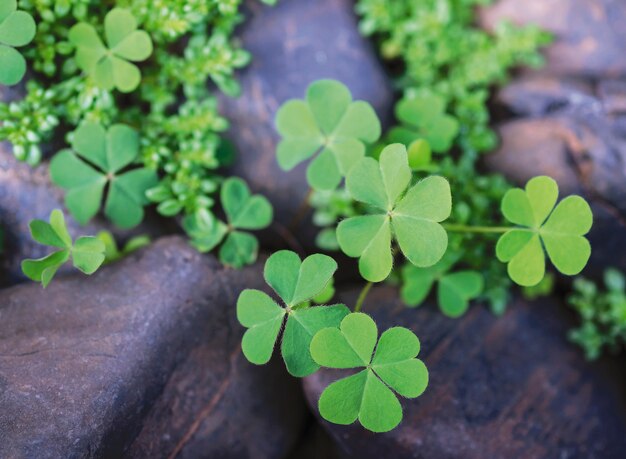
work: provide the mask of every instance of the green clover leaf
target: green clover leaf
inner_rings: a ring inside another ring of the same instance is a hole
[[[323,418],[336,424],[349,425],[358,419],[362,426],[374,432],[386,432],[396,427],[402,421],[402,407],[393,391],[404,397],[416,398],[424,392],[428,384],[428,370],[422,361],[416,358],[420,350],[419,340],[414,333],[404,327],[396,327],[386,330],[377,341],[378,331],[375,323],[368,315],[361,313],[351,313],[342,320],[339,328],[325,328],[316,333],[310,343],[310,351],[314,361],[319,365],[324,367],[341,369],[364,367],[360,372],[332,383],[323,391],[318,404],[320,413]]]
[[[0,3],[0,84],[5,85],[13,85],[18,83],[23,77],[26,71],[26,62],[24,58],[15,48],[27,45],[32,41],[36,33],[36,25],[32,16],[26,12],[17,10],[17,0],[3,0]]]
[[[29,278],[42,284],[44,288],[49,284],[60,267],[71,258],[74,266],[81,271],[88,275],[92,274],[101,266],[105,259],[105,246],[103,242],[95,237],[87,236],[79,237],[74,244],[68,232],[63,213],[59,210],[53,210],[50,215],[49,223],[41,220],[32,220],[29,225],[32,238],[38,243],[58,248],[60,249],[40,259],[26,259],[21,264],[23,273]]]
[[[141,80],[141,74],[139,68],[131,62],[140,62],[145,60],[152,54],[153,46],[150,36],[144,30],[137,30],[137,21],[130,11],[116,7],[106,15],[104,27],[106,40],[108,47],[104,45],[94,27],[86,23],[78,23],[70,29],[69,40],[76,48],[76,62],[79,68],[92,77],[96,84],[103,89],[110,90],[116,87],[119,91],[127,93],[136,89]]]
[[[143,206],[149,202],[145,195],[146,190],[156,184],[157,178],[154,172],[145,168],[136,168],[126,172],[119,173],[137,158],[139,151],[139,139],[136,131],[125,125],[113,125],[106,131],[99,123],[85,122],[75,131],[72,143],[73,150],[64,150],[55,155],[50,164],[50,172],[53,183],[67,190],[65,201],[67,207],[79,223],[85,224],[97,213],[100,208],[105,188],[108,183],[108,192],[105,204],[105,215],[116,225],[121,228],[131,228],[140,223],[144,216]]]
[[[405,191],[410,184],[412,176],[408,161],[406,148],[399,143],[385,147],[378,162],[372,158],[364,158],[349,172],[346,183],[348,190],[355,200],[368,204],[383,213],[352,217],[340,222],[337,229],[337,237],[341,250],[351,257],[359,257],[360,274],[368,281],[379,282],[387,278],[392,269],[393,259],[391,247],[392,238],[397,240],[400,250],[411,263],[419,267],[431,266],[441,259],[446,250],[448,241],[447,233],[439,223],[449,217],[451,210],[451,195],[449,183],[442,177],[430,176]]]
[[[277,130],[283,138],[277,146],[277,157],[280,167],[284,170],[290,170],[300,163],[319,153],[309,165],[307,171],[307,180],[313,188],[321,190],[335,189],[354,164],[365,156],[365,144],[371,144],[380,137],[381,129],[380,122],[371,105],[363,101],[353,101],[351,93],[345,85],[333,80],[320,80],[311,84],[307,89],[306,100],[288,100],[279,110],[276,116]]]
[[[418,268],[409,264],[405,265],[402,270],[403,284],[401,290],[401,296],[404,302],[410,307],[419,306],[425,300],[435,283],[437,283],[437,298],[440,309],[444,315],[454,318],[459,317],[465,313],[469,306],[469,301],[475,298],[481,294],[484,286],[483,276],[478,272],[469,270],[450,272],[450,270],[459,259],[455,256],[445,255],[441,261],[429,268]]]
[[[258,252],[258,240],[250,233],[238,230],[257,230],[265,228],[271,223],[273,216],[272,206],[266,198],[260,195],[252,195],[245,181],[239,178],[230,178],[223,182],[221,190],[221,203],[227,218],[227,225],[219,220],[207,209],[200,209],[193,214],[185,217],[183,221],[183,226],[190,237],[194,246],[201,252],[208,252],[224,241],[219,252],[220,260],[226,265],[238,268],[252,263],[256,260]]]
[[[417,98],[404,98],[395,105],[396,116],[404,125],[395,127],[389,131],[389,141],[402,143],[408,146],[414,141],[420,139],[425,139],[435,153],[441,153],[449,151],[459,131],[459,123],[455,118],[445,113],[445,101],[440,97],[433,95],[425,95]]]
[[[275,253],[266,261],[264,273],[265,280],[283,301],[286,307],[279,306],[272,298],[262,291],[250,289],[244,290],[240,295],[237,302],[237,317],[241,324],[248,329],[242,338],[242,350],[247,359],[254,364],[266,364],[270,359],[281,329],[284,325],[281,348],[282,355],[289,373],[295,376],[301,377],[314,373],[319,367],[312,359],[309,350],[311,340],[317,331],[327,327],[337,326],[349,312],[345,305],[319,306],[309,307],[308,302],[325,289],[337,268],[336,262],[326,255],[316,254],[309,256],[303,261],[293,252],[284,250]]]
[[[581,272],[590,257],[591,249],[589,242],[584,236],[591,230],[593,218],[589,205],[582,197],[574,195],[566,197],[555,207],[558,197],[558,184],[548,176],[539,176],[528,181],[524,190],[520,188],[509,190],[502,199],[502,211],[507,220],[522,227],[511,229],[499,238],[496,248],[496,254],[499,260],[508,264],[507,269],[512,280],[522,286],[534,286],[543,279],[545,272],[545,259],[544,248],[553,264],[559,272],[568,275],[575,275]]]

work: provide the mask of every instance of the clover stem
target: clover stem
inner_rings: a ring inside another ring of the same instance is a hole
[[[362,308],[363,304],[364,301],[369,291],[373,285],[373,283],[372,282],[368,282],[363,288],[360,293],[358,297],[354,308],[354,312],[360,312]]]
[[[512,227],[499,227],[479,226],[475,226],[455,224],[444,224],[442,225],[447,231],[456,232],[481,233],[504,233],[512,229]]]
[[[307,193],[300,204],[294,216],[288,226],[288,229],[293,232],[298,228],[298,226],[307,213],[309,209],[310,205],[310,200],[314,190],[310,187]]]

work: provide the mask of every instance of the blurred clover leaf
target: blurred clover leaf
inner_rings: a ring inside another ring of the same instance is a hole
[[[157,181],[156,173],[146,168],[137,168],[124,172],[120,172],[138,158],[139,142],[138,134],[130,127],[120,124],[111,126],[107,131],[99,123],[85,122],[74,133],[72,143],[73,150],[64,150],[55,155],[50,164],[50,172],[53,183],[67,190],[65,202],[69,210],[79,223],[84,224],[96,215],[101,205],[105,188],[108,183],[108,191],[104,211],[106,216],[116,225],[121,228],[131,228],[140,223],[144,215],[143,206],[148,203],[145,193],[147,189],[154,186]]]
[[[122,248],[120,249],[112,233],[108,231],[101,231],[96,236],[99,240],[103,242],[105,249],[105,264],[117,261],[123,258],[127,255],[150,244],[151,240],[147,234],[135,236],[128,240]]]
[[[369,144],[374,142],[380,137],[381,129],[380,122],[371,105],[363,101],[353,101],[349,89],[338,81],[330,80],[320,80],[311,84],[307,89],[306,100],[288,100],[279,110],[276,116],[276,124],[278,131],[283,138],[277,146],[277,157],[280,167],[284,170],[290,170],[300,163],[319,153],[307,168],[307,180],[312,187],[319,190],[335,189],[354,164],[365,156],[365,143]]]
[[[396,116],[404,125],[392,128],[388,135],[389,141],[402,143],[408,146],[417,139],[425,139],[435,153],[442,153],[448,151],[452,146],[454,140],[459,132],[459,123],[455,118],[445,113],[445,100],[437,95],[424,95],[414,98],[404,98],[397,103],[395,108]]]
[[[74,266],[81,271],[89,275],[94,273],[102,264],[105,259],[105,247],[103,242],[95,237],[87,236],[81,236],[74,243],[68,232],[63,213],[57,209],[50,213],[49,223],[41,220],[32,220],[29,225],[33,240],[44,245],[55,247],[60,249],[40,259],[25,259],[21,265],[23,273],[29,278],[42,284],[44,288],[50,283],[59,268],[71,258]]]
[[[431,266],[440,260],[446,250],[448,241],[447,233],[439,223],[449,217],[451,210],[451,193],[448,181],[438,176],[430,176],[409,188],[412,175],[408,162],[406,147],[400,144],[393,144],[383,149],[378,162],[372,158],[364,158],[349,172],[346,183],[348,190],[355,200],[371,205],[378,213],[348,218],[339,223],[337,230],[337,240],[342,251],[351,257],[359,257],[360,274],[368,281],[379,282],[387,278],[392,269],[393,259],[391,244],[393,237],[398,243],[400,250],[411,263],[419,267]]]
[[[320,306],[308,307],[309,301],[325,290],[337,268],[336,262],[326,255],[314,254],[301,261],[296,253],[285,250],[275,253],[266,261],[264,272],[265,280],[282,300],[286,307],[279,306],[272,298],[262,291],[251,289],[244,290],[240,295],[237,302],[237,316],[240,323],[247,328],[242,340],[242,350],[247,359],[254,364],[264,364],[269,361],[280,332],[284,325],[281,348],[283,358],[290,374],[301,377],[314,373],[319,367],[312,359],[309,350],[310,342],[316,332],[324,328],[338,326],[340,321],[350,312],[345,305]]]
[[[410,307],[419,306],[425,300],[435,283],[437,283],[437,298],[440,309],[446,316],[454,318],[461,316],[468,310],[469,301],[479,296],[482,292],[484,284],[483,276],[479,272],[468,270],[449,272],[458,260],[457,256],[446,255],[438,263],[428,268],[419,268],[409,264],[405,265],[402,271],[402,281],[401,296],[404,302]]]
[[[224,241],[219,252],[220,260],[226,265],[237,268],[253,263],[256,259],[258,251],[258,241],[252,234],[238,230],[257,230],[265,228],[271,223],[273,216],[273,210],[271,205],[265,197],[260,195],[252,195],[245,181],[239,178],[228,178],[223,184],[221,190],[221,203],[227,218],[227,224],[219,220],[208,209],[200,209],[193,214],[185,217],[183,221],[183,226],[190,237],[193,245],[201,252],[208,252]]]
[[[0,84],[5,85],[13,85],[18,83],[23,77],[26,71],[26,62],[24,58],[15,48],[26,45],[32,41],[36,33],[36,25],[32,16],[26,12],[17,10],[17,0],[2,0],[0,3]]]
[[[511,229],[501,236],[496,247],[496,255],[499,260],[508,264],[508,273],[512,280],[522,286],[534,286],[543,279],[545,272],[545,259],[544,248],[557,270],[566,275],[574,275],[581,272],[590,257],[591,249],[589,242],[584,236],[591,229],[593,218],[589,205],[582,197],[574,195],[566,197],[555,207],[558,196],[558,184],[548,176],[540,176],[529,180],[524,189],[516,188],[509,190],[502,199],[502,211],[507,220],[524,228]]]
[[[403,327],[390,328],[382,334],[377,343],[378,333],[376,324],[368,315],[361,313],[351,313],[342,320],[339,328],[325,328],[316,333],[310,344],[310,351],[314,361],[320,366],[339,369],[365,368],[358,373],[330,384],[324,391],[319,400],[319,410],[322,417],[330,422],[343,425],[351,424],[358,419],[364,427],[374,432],[386,432],[396,427],[402,419],[402,407],[393,391],[404,397],[415,398],[421,395],[428,385],[428,370],[422,361],[416,358],[420,350],[420,342],[413,332]]]
[[[69,40],[76,48],[76,62],[79,68],[92,77],[96,84],[103,89],[110,90],[116,87],[119,91],[127,93],[136,89],[141,80],[141,74],[139,68],[131,62],[140,62],[146,60],[152,53],[153,47],[151,39],[147,32],[137,29],[137,21],[130,11],[116,7],[106,15],[104,22],[104,28],[106,40],[108,47],[104,45],[97,32],[93,26],[87,23],[78,23],[69,30]]]

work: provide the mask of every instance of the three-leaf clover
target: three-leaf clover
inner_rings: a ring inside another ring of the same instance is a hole
[[[54,183],[67,190],[65,202],[69,210],[79,223],[84,224],[94,216],[100,208],[105,188],[108,183],[108,192],[105,205],[105,215],[120,228],[130,228],[140,223],[144,216],[143,206],[149,203],[144,192],[158,182],[155,172],[145,168],[136,168],[126,172],[120,172],[137,158],[139,151],[139,140],[137,132],[125,125],[114,125],[106,131],[99,123],[85,122],[74,133],[72,144],[73,151],[64,150],[55,155],[50,164],[50,174]]]
[[[469,270],[450,272],[450,270],[458,260],[457,256],[446,255],[437,264],[427,268],[419,268],[409,264],[405,265],[402,270],[403,284],[401,290],[401,297],[408,307],[417,307],[425,300],[435,283],[437,283],[437,297],[439,306],[442,313],[449,317],[455,318],[464,314],[469,306],[469,301],[479,296],[482,292],[484,284],[483,276],[478,272]]]
[[[32,220],[29,225],[32,238],[38,243],[58,248],[60,249],[40,259],[26,259],[21,264],[23,273],[29,278],[42,284],[44,288],[48,285],[60,267],[71,258],[75,267],[86,274],[92,274],[99,268],[105,259],[105,244],[96,237],[82,236],[73,242],[68,232],[63,214],[59,209],[51,211],[49,223],[41,220]]]
[[[96,84],[103,89],[110,90],[115,87],[122,92],[131,92],[138,86],[141,80],[141,73],[137,66],[131,62],[140,62],[145,60],[151,55],[153,48],[151,39],[147,32],[137,29],[137,21],[130,11],[120,8],[115,8],[108,13],[105,18],[104,28],[106,40],[108,47],[104,45],[93,25],[85,23],[79,23],[71,28],[69,34],[69,40],[76,48],[76,62],[79,68],[92,77]]]
[[[323,190],[334,189],[355,163],[365,155],[365,143],[373,143],[380,137],[381,129],[380,122],[371,105],[363,101],[353,101],[351,93],[345,85],[333,80],[320,80],[311,84],[307,89],[306,100],[289,100],[279,110],[276,116],[276,127],[283,138],[277,146],[277,157],[280,167],[285,170],[290,170],[300,163],[319,153],[309,165],[307,171],[307,180],[313,188]]]
[[[0,3],[0,84],[7,85],[13,85],[18,83],[23,77],[26,71],[26,62],[23,56],[14,48],[23,46],[31,42],[35,35],[36,31],[36,25],[34,20],[31,15],[24,11],[17,11],[17,0],[2,0]]]
[[[359,257],[360,274],[368,281],[379,282],[387,278],[392,268],[393,258],[391,246],[392,238],[396,240],[401,251],[412,264],[419,267],[431,266],[441,259],[447,247],[448,239],[446,231],[439,223],[449,217],[451,210],[451,195],[449,183],[442,177],[430,176],[414,185],[405,192],[410,184],[412,175],[408,162],[406,148],[400,144],[393,144],[383,149],[378,162],[372,158],[363,158],[349,173],[346,181],[347,189],[355,200],[371,205],[379,213],[348,218],[339,223],[337,230],[337,237],[340,248],[350,257]]]
[[[404,125],[392,128],[389,133],[389,142],[401,142],[407,146],[417,139],[425,139],[434,152],[441,153],[448,151],[451,147],[459,131],[459,123],[455,118],[445,113],[445,102],[442,98],[435,95],[425,95],[415,98],[405,98],[397,103],[395,108],[396,116]]]
[[[221,190],[221,203],[227,218],[227,225],[219,220],[207,209],[201,209],[183,219],[183,225],[194,246],[201,252],[208,252],[224,241],[219,252],[220,259],[224,264],[238,268],[255,261],[258,253],[258,241],[252,234],[238,230],[257,230],[265,228],[271,223],[273,216],[273,210],[271,205],[265,197],[260,195],[252,195],[245,181],[239,178],[229,178],[223,184]]]
[[[244,290],[240,295],[237,302],[237,317],[241,324],[248,329],[242,338],[242,351],[249,361],[256,364],[266,364],[270,359],[281,329],[284,325],[281,349],[283,358],[290,374],[301,377],[314,373],[319,367],[312,359],[309,350],[310,342],[316,332],[324,328],[338,326],[340,322],[349,312],[346,306],[340,305],[308,307],[308,301],[324,290],[337,268],[336,262],[330,257],[320,254],[311,255],[303,261],[293,252],[284,250],[275,253],[266,261],[264,272],[265,280],[282,300],[286,307],[279,306],[272,298],[262,291],[251,289]]]
[[[403,327],[394,327],[384,331],[377,343],[378,331],[375,322],[364,313],[351,313],[342,320],[339,328],[326,328],[318,332],[311,341],[310,352],[315,362],[321,366],[340,369],[357,368],[365,368],[358,373],[330,384],[321,395],[318,406],[322,417],[331,422],[344,425],[352,424],[358,419],[364,427],[374,432],[386,432],[396,427],[402,419],[402,408],[393,390],[403,397],[414,398],[422,394],[428,385],[428,370],[422,361],[416,358],[420,350],[420,342],[413,332]]]
[[[501,236],[496,247],[496,255],[500,261],[508,263],[508,273],[512,280],[522,286],[531,286],[540,282],[545,272],[545,259],[544,248],[553,264],[562,274],[573,275],[580,273],[585,266],[591,254],[590,244],[584,236],[591,229],[593,218],[589,204],[581,197],[576,195],[568,196],[555,206],[558,196],[558,184],[548,176],[540,176],[529,180],[524,189],[516,188],[509,190],[502,199],[502,211],[507,220],[524,228],[511,229]]]

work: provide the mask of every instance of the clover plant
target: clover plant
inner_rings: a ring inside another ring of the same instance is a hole
[[[521,227],[512,229],[501,236],[496,247],[497,256],[503,262],[508,263],[508,272],[512,279],[520,285],[527,286],[535,285],[543,279],[545,272],[545,259],[544,248],[552,262],[559,272],[568,275],[575,275],[581,272],[590,257],[591,247],[584,235],[588,233],[592,225],[592,212],[587,202],[579,196],[568,196],[555,207],[558,196],[558,186],[554,180],[548,177],[542,176],[529,180],[524,190],[517,188],[508,191],[502,202],[502,212],[509,221]]]
[[[249,329],[245,332],[242,342],[243,353],[250,362],[263,365],[269,361],[280,332],[284,329],[282,338],[281,351],[286,367],[290,374],[301,377],[314,373],[319,367],[312,358],[309,351],[310,342],[316,332],[327,327],[338,326],[341,321],[349,312],[345,305],[340,304],[328,306],[309,306],[307,302],[323,291],[329,282],[337,268],[336,262],[330,257],[320,254],[311,255],[302,261],[294,252],[284,250],[275,253],[265,262],[264,276],[267,283],[283,302],[285,306],[280,306],[268,295],[260,290],[248,289],[241,293],[237,302],[237,316],[242,325]]]
[[[361,313],[351,313],[343,319],[338,327],[328,327],[316,333],[310,344],[310,353],[317,364],[324,367],[340,369],[356,368],[361,369],[358,373],[332,383],[324,390],[319,400],[319,412],[324,419],[337,424],[351,424],[357,420],[366,428],[374,432],[386,432],[396,427],[402,419],[402,408],[394,392],[406,398],[416,398],[424,392],[428,384],[428,371],[423,362],[416,358],[420,350],[420,342],[413,332],[403,327],[394,327],[387,330],[378,338],[378,331],[375,323],[368,315]]]
[[[137,88],[141,80],[141,73],[139,69],[133,62],[140,62],[145,60],[152,54],[153,46],[150,36],[144,30],[137,30],[137,21],[130,11],[120,8],[115,8],[106,15],[104,22],[104,29],[107,45],[105,46],[95,28],[90,24],[82,22],[73,26],[69,32],[69,40],[76,48],[76,62],[79,67],[92,78],[99,87],[108,90],[115,88],[122,92],[130,92]]]
[[[221,203],[227,218],[227,223],[220,221],[208,209],[200,209],[195,214],[185,217],[183,225],[194,246],[201,252],[208,252],[223,242],[219,251],[220,260],[226,265],[238,267],[253,263],[256,259],[258,251],[258,240],[251,234],[242,230],[257,230],[265,228],[271,223],[273,214],[272,206],[266,198],[260,195],[252,195],[247,185],[241,178],[229,178],[223,184],[221,190]]]
[[[135,130],[125,125],[113,125],[107,130],[98,123],[85,122],[74,133],[72,143],[73,150],[64,150],[55,155],[50,164],[50,172],[53,182],[66,190],[65,202],[69,210],[79,223],[84,224],[98,213],[107,184],[108,188],[104,211],[106,216],[115,224],[121,228],[131,228],[140,223],[144,216],[143,206],[149,203],[145,195],[146,190],[155,185],[157,180],[156,173],[143,167],[124,170],[137,159],[139,147],[139,138]]]
[[[432,150],[437,153],[447,152],[452,147],[453,142],[459,131],[459,124],[457,119],[445,113],[445,100],[437,95],[425,95],[420,97],[410,98],[404,98],[396,104],[395,110],[397,119],[401,121],[403,125],[394,127],[388,133],[388,141],[392,143],[397,142],[402,143],[408,146],[415,141],[421,139],[425,140]]]
[[[448,240],[446,232],[439,223],[449,217],[451,210],[451,200],[449,184],[444,178],[437,176],[428,177],[411,186],[412,176],[405,147],[400,144],[392,144],[384,149],[378,162],[372,158],[364,158],[352,168],[347,178],[347,189],[355,200],[368,204],[374,209],[371,214],[353,217],[341,221],[337,228],[337,237],[340,249],[350,257],[359,257],[359,270],[366,280],[376,282],[386,279],[391,271],[393,263],[391,241],[396,240],[403,255],[414,265],[423,267],[435,264],[445,253]]]
[[[14,85],[21,81],[26,71],[26,61],[22,55],[15,48],[24,46],[30,43],[33,39],[36,33],[36,25],[32,16],[26,12],[17,10],[17,0],[3,0],[0,4],[0,85]]]
[[[282,138],[277,148],[277,156],[280,167],[285,170],[290,170],[300,163],[316,155],[307,168],[307,180],[314,189],[328,190],[336,188],[352,167],[365,155],[366,145],[378,140],[381,130],[380,123],[372,107],[365,101],[353,101],[351,93],[345,85],[333,80],[320,80],[313,83],[308,87],[305,100],[291,100],[282,105],[276,116],[276,127]]]
[[[52,211],[49,218],[49,223],[41,220],[32,220],[29,225],[32,238],[38,243],[59,249],[40,259],[25,259],[21,265],[23,273],[29,278],[37,282],[41,282],[45,289],[61,266],[71,259],[73,266],[88,275],[92,274],[101,266],[105,259],[105,245],[100,239],[90,236],[82,236],[73,241],[67,229],[63,213],[58,209]]]
[[[451,268],[457,263],[458,257],[447,254],[441,261],[429,268],[419,268],[409,264],[405,265],[402,269],[402,281],[401,296],[406,305],[410,307],[416,307],[423,303],[435,283],[437,283],[437,300],[442,313],[450,317],[459,317],[467,311],[469,305],[469,301],[474,299],[482,293],[484,281],[482,276],[479,272],[470,270],[461,270],[451,272]]]
[[[130,238],[120,249],[112,233],[108,231],[101,231],[95,236],[104,244],[105,264],[114,262],[119,260],[131,253],[150,244],[151,240],[149,236],[145,235],[140,235]]]

